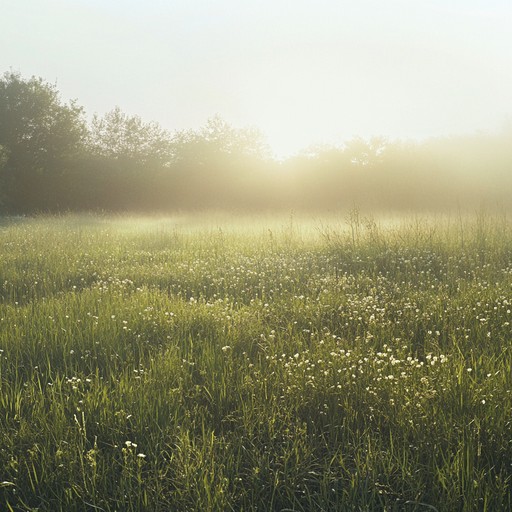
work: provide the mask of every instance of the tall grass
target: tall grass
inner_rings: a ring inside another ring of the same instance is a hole
[[[214,222],[190,225],[185,218],[151,220],[99,217],[40,218],[1,224],[0,231],[0,509],[10,511],[155,511],[322,510],[491,511],[512,509],[512,351],[512,228],[507,219],[480,214],[474,218],[412,219],[381,225],[354,212],[338,223],[304,223],[297,218],[249,225]]]

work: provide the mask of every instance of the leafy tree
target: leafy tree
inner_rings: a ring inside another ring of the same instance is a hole
[[[7,151],[5,147],[0,145],[0,177],[1,179],[3,169],[4,169],[6,162],[7,164],[8,155]],[[0,212],[2,212],[5,207],[5,191],[2,186],[3,184],[0,178]]]
[[[0,145],[0,170],[3,168],[6,163],[8,158],[8,154],[7,150],[4,146]]]
[[[75,102],[63,103],[55,86],[35,77],[25,80],[18,73],[8,72],[0,79],[0,144],[3,148],[4,165],[0,169],[0,181],[7,207],[12,211],[25,212],[54,209],[65,197],[62,181],[69,172],[74,158],[82,151],[86,133],[86,128],[82,109]]]
[[[96,114],[92,121],[89,138],[89,146],[93,154],[106,158],[134,162],[141,165],[154,164],[163,165],[168,164],[171,158],[171,144],[170,135],[156,123],[152,122],[148,123],[143,122],[139,116],[130,116],[122,112],[118,106],[100,118]]]
[[[236,129],[220,117],[216,116],[207,121],[203,127],[198,130],[188,130],[175,133],[173,140],[173,181],[175,185],[174,203],[181,207],[207,208],[248,206],[251,201],[258,202],[263,195],[265,186],[261,171],[268,163],[270,153],[262,135],[258,130],[251,128]]]
[[[227,161],[233,161],[241,158],[262,160],[270,158],[270,152],[263,136],[259,130],[250,127],[239,129],[233,127],[218,115],[207,120],[206,124],[198,130],[186,130],[175,133],[173,140],[174,158],[178,161],[192,161],[202,164],[221,159]]]
[[[154,122],[143,122],[139,116],[131,116],[123,112],[118,106],[102,116],[94,115],[90,128],[87,145],[89,154],[87,161],[83,163],[82,180],[84,189],[88,190],[89,201],[83,205],[87,208],[91,202],[102,209],[117,210],[135,210],[159,208],[164,200],[169,189],[168,180],[169,168],[172,157],[172,144],[170,134]]]
[[[357,137],[344,144],[344,152],[352,164],[361,167],[375,166],[383,161],[383,155],[387,145],[386,139],[379,137],[374,137],[367,141],[359,137]]]

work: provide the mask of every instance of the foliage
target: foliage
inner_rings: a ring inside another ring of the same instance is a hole
[[[120,107],[116,107],[102,117],[94,116],[90,128],[89,139],[90,149],[93,154],[106,158],[120,160],[124,162],[132,161],[142,167],[152,164],[166,165],[171,161],[171,152],[170,135],[156,123],[144,123],[139,116],[129,116],[121,111]]]
[[[7,72],[0,81],[0,142],[7,154],[0,177],[4,198],[12,211],[22,211],[38,209],[58,209],[65,193],[61,188],[74,158],[78,156],[83,146],[86,130],[82,109],[73,102],[63,104],[55,87],[34,76],[27,80],[22,79],[19,74]]]
[[[172,194],[174,205],[183,209],[234,208],[250,209],[253,204],[264,204],[269,183],[265,178],[265,169],[272,166],[269,161],[269,151],[260,132],[251,128],[236,129],[218,116],[208,119],[205,125],[198,130],[188,130],[175,133],[172,141],[174,153],[171,178],[172,182],[179,194]]]
[[[174,136],[173,141],[175,149],[175,158],[179,161],[193,160],[202,165],[209,165],[214,157],[248,158],[252,157],[261,160],[269,158],[270,152],[261,133],[253,128],[235,129],[219,116],[209,119],[203,127],[196,131],[188,130],[177,132]]]
[[[235,128],[217,115],[198,129],[170,133],[154,122],[144,122],[139,116],[126,114],[118,106],[103,116],[95,115],[89,125],[85,122],[83,111],[75,102],[63,103],[55,86],[36,78],[24,79],[13,72],[4,74],[0,82],[0,208],[10,214],[93,210],[142,212],[223,209],[242,211],[266,210],[329,211],[347,210],[356,204],[365,211],[435,211],[474,210],[479,204],[509,208],[509,198],[512,191],[512,132],[507,128],[500,133],[448,137],[417,142],[391,141],[378,137],[367,140],[356,138],[339,145],[311,147],[306,151],[283,160],[273,158],[262,134],[254,128]]]

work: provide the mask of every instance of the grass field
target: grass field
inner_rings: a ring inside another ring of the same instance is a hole
[[[496,511],[512,509],[512,225],[503,217],[479,214],[471,218],[412,219],[383,224],[361,219],[356,211],[339,220],[263,219],[230,223],[221,217],[149,219],[93,216],[2,220],[0,230],[0,510],[13,511],[432,511]]]

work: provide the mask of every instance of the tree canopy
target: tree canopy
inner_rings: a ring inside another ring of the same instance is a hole
[[[116,107],[102,117],[94,115],[90,128],[88,141],[91,152],[99,156],[120,160],[132,160],[144,166],[151,163],[160,164],[168,164],[172,157],[172,147],[170,134],[154,122],[146,123],[138,116],[130,116],[123,112],[120,107]]]
[[[209,119],[198,129],[169,132],[154,122],[147,122],[116,107],[102,116],[94,115],[90,124],[86,121],[84,109],[74,101],[63,102],[55,85],[35,77],[24,79],[16,72],[6,72],[0,79],[0,210],[9,213],[25,213],[91,210],[124,211],[161,211],[216,208],[241,209],[290,209],[337,210],[357,205],[363,208],[384,209],[436,209],[485,201],[506,205],[512,192],[512,131],[510,127],[498,134],[485,134],[435,139],[415,143],[393,142],[377,137],[367,140],[358,137],[339,145],[310,147],[307,151],[282,161],[274,160],[263,136],[256,128],[236,128],[217,115]]]
[[[58,180],[83,150],[87,131],[83,109],[74,102],[63,103],[55,86],[34,77],[24,81],[17,73],[10,72],[4,74],[0,82],[0,144],[3,148],[1,179],[4,201],[12,210],[39,209],[53,209],[59,198],[55,195]]]

